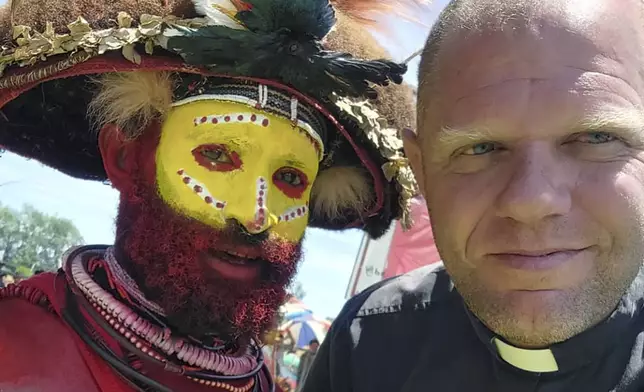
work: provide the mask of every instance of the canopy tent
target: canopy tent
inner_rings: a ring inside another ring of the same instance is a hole
[[[331,324],[328,321],[319,319],[311,314],[305,316],[287,321],[280,327],[280,330],[289,335],[293,342],[296,348],[306,348],[313,339],[317,339],[321,343],[327,334]]]
[[[297,319],[299,318],[311,316],[313,313],[304,303],[292,295],[287,301],[287,302],[280,307],[279,311],[283,318],[283,319],[288,321]]]
[[[387,233],[378,240],[372,240],[365,235],[358,253],[351,278],[345,296],[349,298],[381,280],[402,274],[425,265],[436,263],[440,261],[440,256],[435,245],[433,234],[428,211],[424,199],[418,197],[412,201],[411,214],[415,225],[409,230],[404,232],[399,222],[394,222]]]
[[[274,375],[277,383],[283,387],[287,387],[294,391],[296,384],[296,377],[300,356],[307,348],[312,339],[316,339],[321,343],[328,332],[331,325],[330,321],[316,317],[311,309],[296,297],[292,296],[280,308],[280,313],[282,324],[273,332],[280,337],[271,342],[270,347],[264,346],[265,357],[270,357],[269,367]]]

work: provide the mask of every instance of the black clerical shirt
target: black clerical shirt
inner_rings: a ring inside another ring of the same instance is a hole
[[[443,267],[428,266],[377,284],[350,300],[334,323],[318,352],[315,362],[307,377],[303,392],[529,392],[625,392],[644,391],[644,315],[643,311],[644,279],[640,273],[618,305],[614,313],[604,322],[569,340],[551,347],[545,353],[556,367],[545,371],[525,370],[523,364],[513,365],[508,362],[514,360],[500,348],[496,337],[467,309]]]

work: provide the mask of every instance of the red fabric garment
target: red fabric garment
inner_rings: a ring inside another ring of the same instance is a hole
[[[76,342],[77,347],[93,377],[99,390],[107,392],[132,392],[132,388],[115,373],[108,364],[103,361],[97,354],[93,353],[90,349],[75,332],[70,330],[70,331]],[[61,274],[57,275],[53,273],[42,273],[20,283],[20,286],[32,288],[40,292],[47,298],[58,317],[62,317],[62,310],[65,305],[65,295],[67,284],[65,277]],[[96,329],[104,340],[115,352],[119,353],[120,349],[117,342],[99,328]]]
[[[18,285],[12,285],[8,288],[0,289],[0,298],[10,298],[23,299],[34,305],[48,305],[49,309],[62,320],[62,311],[65,306],[65,297],[67,282],[63,274],[43,273],[23,281]],[[78,335],[68,326],[64,323],[76,343],[76,346],[89,370],[98,390],[102,392],[132,392],[133,388],[117,374],[112,369],[102,358],[92,351]],[[98,332],[105,343],[118,355],[123,353],[118,343],[88,318],[85,318],[93,328]],[[268,391],[269,382],[265,377],[261,377],[261,391]],[[210,387],[206,387],[213,392],[220,390]],[[275,392],[283,392],[276,385]],[[199,385],[194,385],[195,390],[201,390]],[[181,391],[186,391],[186,387],[182,387]]]

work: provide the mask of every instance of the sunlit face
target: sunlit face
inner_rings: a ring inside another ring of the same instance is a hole
[[[301,129],[293,127],[288,120],[239,104],[208,100],[186,103],[172,109],[162,127],[160,142],[156,155],[157,181],[162,198],[177,211],[218,229],[223,228],[228,220],[237,220],[249,233],[258,233],[270,230],[271,234],[288,241],[296,242],[302,238],[308,221],[310,191],[318,170],[318,151],[310,136]]]
[[[519,18],[504,30],[454,34],[444,46],[433,89],[421,88],[422,101],[426,102],[419,129],[422,162],[416,165],[417,175],[422,177],[438,248],[450,274],[471,310],[493,331],[522,346],[542,346],[570,338],[604,319],[614,308],[641,267],[644,256],[644,138],[641,22],[638,2],[605,2],[606,9],[584,9],[581,14],[563,15],[556,11],[528,27]]]

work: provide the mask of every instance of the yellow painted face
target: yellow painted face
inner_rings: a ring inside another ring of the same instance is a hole
[[[185,103],[172,109],[162,127],[160,142],[156,154],[157,181],[161,197],[178,212],[219,229],[224,227],[229,220],[236,220],[252,234],[270,230],[271,234],[286,240],[296,242],[302,238],[308,222],[310,190],[318,170],[318,150],[309,135],[300,128],[295,128],[288,120],[240,104],[208,100]]]

